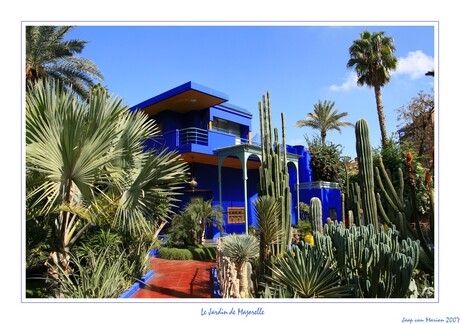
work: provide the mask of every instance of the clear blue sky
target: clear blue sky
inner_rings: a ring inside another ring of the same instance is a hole
[[[345,25],[277,26],[246,25],[200,26],[191,24],[184,26],[102,26],[78,26],[69,34],[69,38],[83,39],[89,42],[80,56],[93,60],[98,65],[105,78],[103,85],[131,106],[188,81],[192,81],[227,94],[231,103],[249,110],[253,115],[253,134],[259,133],[258,103],[267,90],[271,92],[274,125],[281,128],[280,113],[285,112],[288,144],[305,144],[304,133],[310,137],[320,133],[310,128],[295,128],[294,124],[313,110],[313,105],[320,100],[332,100],[339,112],[348,112],[348,116],[343,119],[354,123],[362,117],[370,124],[372,145],[377,148],[381,143],[373,88],[356,86],[353,69],[347,69],[346,64],[349,58],[348,48],[363,30],[384,31],[387,36],[393,37],[397,56],[400,63],[390,82],[382,89],[388,136],[397,130],[396,109],[408,103],[421,90],[429,93],[434,86],[434,78],[425,76],[425,72],[434,68],[435,56],[435,27],[428,23],[424,25],[349,26]],[[354,129],[345,127],[340,135],[337,131],[328,132],[327,140],[343,146],[343,155],[356,157]]]

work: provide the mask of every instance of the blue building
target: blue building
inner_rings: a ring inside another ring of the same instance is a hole
[[[226,233],[246,233],[249,227],[256,225],[253,204],[257,197],[259,178],[259,168],[261,164],[261,148],[252,138],[252,114],[243,108],[230,104],[228,95],[192,82],[188,82],[144,101],[132,107],[132,111],[141,110],[154,119],[161,131],[161,136],[152,140],[147,144],[157,147],[166,147],[179,153],[190,166],[192,181],[181,197],[181,206],[193,201],[212,200],[214,204],[222,206]],[[296,224],[301,216],[297,207],[299,200],[309,204],[311,197],[319,197],[323,203],[323,217],[325,222],[327,217],[342,221],[342,207],[340,190],[332,184],[314,181],[310,167],[310,156],[304,146],[287,146],[287,161],[289,169],[290,186],[293,199],[292,206],[292,223]],[[218,236],[216,229],[208,228],[207,238]]]

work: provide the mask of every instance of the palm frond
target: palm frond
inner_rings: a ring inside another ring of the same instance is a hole
[[[89,88],[94,84],[94,80],[103,80],[103,76],[94,62],[87,59],[75,56],[82,52],[87,41],[81,40],[65,40],[66,35],[73,29],[73,26],[26,26],[26,79],[33,82],[45,78],[61,82],[65,85],[66,89],[74,92],[84,99],[88,98]]]

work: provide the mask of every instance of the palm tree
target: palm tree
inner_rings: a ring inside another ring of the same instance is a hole
[[[393,43],[393,38],[385,36],[384,32],[378,32],[372,33],[365,31],[360,34],[360,39],[354,40],[352,46],[349,48],[350,58],[347,64],[347,68],[355,67],[358,79],[356,83],[360,86],[366,85],[374,88],[374,90],[382,140],[382,146],[388,145],[388,139],[386,131],[385,116],[382,101],[381,88],[390,81],[390,71],[396,69],[397,65],[397,59],[393,54],[395,47]]]
[[[188,174],[187,164],[183,161],[174,152],[145,150],[144,141],[159,133],[157,127],[144,113],[132,113],[122,104],[120,99],[108,97],[102,92],[98,92],[91,96],[89,101],[78,100],[72,93],[64,90],[60,82],[45,82],[41,80],[32,85],[26,95],[26,192],[26,212],[27,218],[51,217],[54,221],[55,243],[48,268],[52,269],[54,264],[67,270],[68,264],[68,253],[79,237],[92,225],[101,222],[122,228],[133,235],[153,235],[155,228],[168,218],[175,201],[174,195],[178,195]]]
[[[324,145],[327,131],[332,130],[336,130],[341,132],[341,127],[351,127],[355,126],[352,123],[339,120],[348,115],[348,112],[339,113],[337,109],[333,110],[335,102],[328,101],[326,100],[322,102],[319,99],[318,103],[314,104],[314,113],[308,113],[305,120],[299,120],[294,126],[298,128],[307,126],[316,129],[320,130],[321,134],[321,141]]]
[[[222,255],[229,257],[231,261],[235,263],[240,286],[240,295],[242,298],[250,296],[248,284],[248,262],[253,259],[257,258],[259,254],[259,242],[255,236],[246,234],[240,235],[232,234],[223,238],[221,242]]]
[[[223,230],[222,226],[223,222],[223,215],[222,210],[220,206],[213,206],[211,199],[206,201],[192,202],[186,205],[184,210],[185,214],[189,215],[193,221],[199,229],[198,234],[199,239],[196,240],[196,243],[203,244],[205,236],[206,226],[208,225],[212,225],[216,227],[221,231]]]
[[[79,40],[64,40],[66,36],[73,28],[73,26],[26,26],[26,80],[28,83],[45,78],[62,82],[67,90],[71,89],[80,96],[86,99],[89,94],[89,88],[94,85],[93,80],[103,80],[103,77],[97,66],[90,60],[75,56],[81,53],[87,41]]]

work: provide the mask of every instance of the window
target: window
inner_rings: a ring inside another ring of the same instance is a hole
[[[228,220],[228,224],[238,224],[245,223],[245,211],[244,207],[228,207],[227,210]]]
[[[235,123],[227,120],[216,117],[215,117],[212,122],[212,128],[215,130],[222,132],[231,134],[236,136],[239,137],[241,136],[240,124]]]

